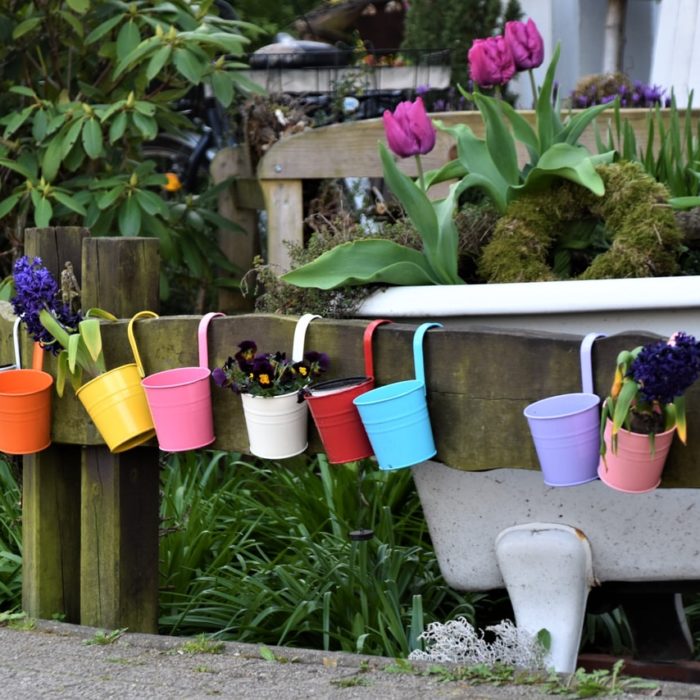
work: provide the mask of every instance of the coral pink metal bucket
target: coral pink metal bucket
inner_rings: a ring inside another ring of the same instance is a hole
[[[215,439],[211,401],[210,374],[208,363],[207,328],[214,317],[225,315],[217,312],[205,314],[199,323],[198,332],[199,366],[179,368],[162,371],[145,377],[141,383],[144,389],[155,428],[160,449],[167,452],[181,452],[200,448],[212,444]]]
[[[591,350],[594,340],[602,334],[590,333],[583,339],[580,349],[581,374],[583,392],[551,396],[529,405],[524,409],[546,486],[561,487],[579,485],[596,479],[600,449],[600,434],[599,397],[593,393],[593,382],[591,358]]]
[[[309,389],[310,393],[306,399],[330,463],[336,464],[359,460],[373,455],[374,453],[356,407],[352,402],[355,398],[374,388],[374,376],[372,352],[372,337],[377,326],[392,321],[381,319],[370,323],[365,330],[363,340],[365,376],[331,380],[312,385]]]
[[[604,434],[606,449],[604,457],[600,457],[598,472],[600,479],[609,487],[626,493],[637,494],[652,491],[658,487],[675,432],[675,427],[654,436],[654,448],[653,453],[648,435],[631,432],[621,428],[617,437],[617,450],[613,453],[611,446],[612,421],[607,418]]]

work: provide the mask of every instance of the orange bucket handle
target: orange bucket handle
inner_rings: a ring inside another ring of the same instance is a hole
[[[127,331],[129,341],[137,367],[138,372],[141,378],[145,378],[145,373],[138,349],[136,343],[133,329],[133,325],[135,321],[141,318],[158,318],[158,314],[151,311],[146,310],[136,313],[130,320]]]

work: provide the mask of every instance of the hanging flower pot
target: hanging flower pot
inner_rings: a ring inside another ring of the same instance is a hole
[[[133,323],[140,318],[158,318],[156,313],[149,311],[143,311],[136,314],[129,322],[128,333],[129,342],[136,361],[101,374],[78,388],[76,393],[112,453],[119,453],[145,443],[155,435],[155,429],[141,381],[145,374],[136,345],[133,330]]]
[[[381,470],[389,470],[412,466],[428,459],[436,454],[435,446],[427,407],[424,362],[422,343],[425,333],[432,327],[442,327],[441,323],[423,323],[415,332],[413,340],[414,365],[416,378],[373,389],[357,397],[353,401],[358,410]]]
[[[208,367],[207,329],[212,318],[225,315],[218,312],[211,312],[202,317],[198,329],[199,366],[179,368],[162,371],[145,377],[141,383],[144,389],[155,428],[160,449],[167,452],[179,452],[200,448],[213,443],[215,439],[211,401],[210,380],[211,372]],[[137,364],[141,364],[137,353],[134,348]]]
[[[374,376],[372,352],[372,338],[376,327],[392,321],[382,319],[371,322],[365,330],[363,337],[365,376],[336,379],[311,385],[306,392],[306,399],[330,463],[336,464],[359,460],[372,456],[374,453],[356,407],[353,402],[355,398],[374,388]]]
[[[612,450],[611,441],[613,422],[607,418],[604,434],[605,446],[605,455],[599,458],[598,475],[605,484],[616,490],[628,493],[644,493],[656,489],[659,485],[665,464],[676,430],[675,426],[667,431],[654,435],[652,448],[649,435],[629,431],[622,428],[618,431],[616,449]]]
[[[545,484],[551,486],[571,486],[585,483],[596,479],[600,452],[599,409],[600,399],[593,391],[591,353],[592,343],[602,334],[590,333],[583,339],[580,350],[582,393],[571,393],[549,397],[528,405],[524,410],[544,477]]]
[[[0,368],[0,452],[17,455],[32,454],[40,451],[50,446],[51,416],[51,399],[53,380],[52,376],[42,370],[44,352],[38,343],[34,344],[32,369],[22,369],[18,335],[20,319],[16,319],[13,329],[13,337],[15,356],[15,364]]]
[[[307,448],[308,407],[300,391],[329,366],[326,354],[313,351],[304,352],[305,333],[310,322],[319,316],[305,313],[298,321],[295,329],[291,361],[287,359],[286,353],[280,352],[257,354],[257,344],[250,339],[239,343],[239,350],[234,357],[229,357],[224,366],[213,371],[212,376],[218,386],[229,388],[241,395],[251,454],[265,459],[284,459],[301,453]]]

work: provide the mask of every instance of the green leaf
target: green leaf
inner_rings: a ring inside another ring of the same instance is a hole
[[[612,431],[613,435],[617,434],[627,418],[630,407],[638,392],[638,386],[636,382],[630,378],[626,378],[623,382],[622,387],[615,403],[615,407],[613,417],[613,427]]]
[[[34,104],[14,114],[7,123],[4,133],[4,137],[7,138],[11,137],[27,120],[35,109]]]
[[[38,228],[44,228],[49,226],[53,213],[53,209],[48,199],[41,197],[37,205],[35,205],[34,216],[35,223]]]
[[[87,12],[90,8],[91,0],[66,0],[68,5],[71,9],[79,14],[83,14]]]
[[[141,208],[150,215],[159,215],[166,217],[168,213],[168,207],[165,201],[160,197],[154,193],[147,190],[136,190],[135,196]]]
[[[260,657],[267,661],[276,661],[276,658],[274,654],[267,646],[262,645],[259,647]]]
[[[602,112],[610,107],[610,103],[595,105],[577,114],[570,118],[563,129],[557,136],[557,141],[564,141],[570,144],[575,145],[583,132],[592,121]]]
[[[116,202],[121,195],[125,190],[127,186],[123,183],[120,184],[107,191],[97,199],[97,205],[100,210],[106,209]]]
[[[62,350],[58,355],[56,367],[57,367],[56,374],[56,390],[59,397],[62,397],[64,393],[66,376],[68,375],[68,354],[66,350]]]
[[[69,128],[62,140],[61,147],[61,158],[65,159],[72,149],[80,135],[84,125],[85,121],[82,117],[78,117],[74,123]]]
[[[424,172],[424,178],[427,191],[435,184],[447,181],[463,178],[467,173],[466,169],[459,160],[454,160],[447,163],[440,168]]]
[[[125,16],[123,13],[114,16],[99,25],[86,37],[85,42],[88,45],[100,40],[122,21]]]
[[[23,193],[19,192],[11,195],[0,202],[0,219],[4,218],[9,212],[11,212],[22,197]]]
[[[115,70],[114,77],[116,79],[128,68],[142,59],[151,52],[155,50],[157,46],[163,43],[161,37],[153,36],[143,41],[131,52],[122,59],[120,61]]]
[[[127,123],[127,113],[122,111],[115,118],[110,125],[109,134],[109,143],[113,144],[123,136]]]
[[[675,398],[672,404],[675,410],[675,420],[676,430],[680,440],[685,445],[687,441],[687,431],[686,408],[685,396],[681,396]]]
[[[131,20],[122,25],[118,33],[116,45],[117,58],[120,62],[122,60],[137,48],[141,41],[141,34],[135,21]]]
[[[668,204],[674,209],[680,210],[694,208],[700,206],[700,197],[696,196],[685,196],[681,197],[676,197],[668,199]]]
[[[497,101],[476,92],[473,97],[482,115],[486,128],[486,144],[492,160],[505,181],[511,184],[520,184],[520,174],[513,137],[505,124]]]
[[[402,285],[426,285],[439,283],[423,255],[418,251],[404,247],[392,241],[377,239],[369,239],[344,243],[328,251],[309,263],[281,276],[283,280],[296,286],[329,289],[345,286],[362,285],[375,282]]]
[[[557,43],[552,59],[548,67],[536,104],[537,126],[540,153],[544,153],[554,142],[555,129],[558,119],[555,113],[552,103],[552,92],[556,68],[560,54],[560,44]]]
[[[102,155],[103,147],[103,136],[100,124],[97,119],[93,117],[86,120],[82,133],[82,141],[86,154],[93,160],[98,158]]]
[[[126,236],[139,236],[141,225],[141,209],[135,197],[131,196],[120,207],[118,215],[118,224],[121,235]]]
[[[62,160],[61,153],[63,140],[59,134],[53,137],[46,150],[42,159],[42,174],[46,181],[51,182],[54,180],[57,174]]]
[[[153,117],[156,112],[156,105],[150,102],[142,100],[137,100],[134,104],[134,109],[141,114],[149,117]]]
[[[69,334],[67,352],[68,350],[68,369],[71,374],[75,372],[77,364],[77,360],[81,337],[78,333]]]
[[[9,92],[16,94],[22,95],[34,99],[38,98],[34,90],[28,87],[20,85],[14,85],[9,88]]]
[[[177,48],[174,52],[174,64],[179,73],[194,85],[198,85],[201,81],[203,73],[207,69],[208,65],[200,60],[193,52],[185,48]]]
[[[13,171],[21,175],[28,180],[34,180],[35,175],[29,171],[26,167],[19,162],[3,158],[0,158],[0,165]]]
[[[12,33],[12,38],[16,40],[37,28],[44,20],[44,16],[37,16],[20,22],[14,29]]]
[[[219,102],[225,107],[229,107],[233,101],[234,95],[233,79],[230,75],[222,71],[216,70],[211,77],[211,82],[214,93]]]
[[[379,149],[386,183],[405,209],[408,216],[421,236],[424,246],[428,249],[435,250],[437,243],[437,219],[431,203],[426,194],[414,183],[412,179],[400,171],[389,151],[384,144],[380,142]]]
[[[158,126],[156,121],[154,118],[146,116],[136,111],[132,113],[132,118],[133,122],[145,141],[150,141],[155,139],[158,133]]]
[[[52,193],[53,198],[61,204],[71,210],[83,216],[86,216],[86,210],[79,202],[69,195],[54,189]]]
[[[551,634],[548,629],[542,628],[537,632],[536,637],[537,640],[543,648],[548,652],[551,648]]]
[[[85,318],[98,318],[111,321],[118,321],[118,318],[111,313],[105,310],[98,307],[90,307],[85,313]]]
[[[529,190],[543,187],[550,180],[555,177],[567,179],[585,187],[598,196],[602,196],[605,192],[604,183],[595,168],[587,150],[581,146],[574,146],[564,143],[557,143],[547,150],[540,159],[537,166],[528,173],[525,183],[519,187],[511,189],[515,196]]]
[[[146,74],[149,81],[157,77],[165,64],[169,60],[172,50],[172,46],[168,44],[163,46],[156,51],[154,53],[151,58],[147,67]]]
[[[100,326],[100,322],[97,318],[84,319],[79,324],[79,332],[83,342],[92,360],[97,363],[102,353],[102,342]]]
[[[68,12],[64,11],[59,11],[59,16],[68,24],[78,37],[82,39],[84,32],[83,27],[81,23],[75,16]]]
[[[35,111],[32,126],[32,135],[37,142],[41,142],[45,137],[47,133],[48,123],[48,117],[45,109],[40,108]]]

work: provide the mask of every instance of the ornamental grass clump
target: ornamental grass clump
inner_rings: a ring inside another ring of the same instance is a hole
[[[614,454],[617,449],[617,436],[621,428],[637,433],[649,435],[650,447],[653,453],[655,435],[674,428],[683,443],[687,441],[686,411],[684,394],[700,376],[700,343],[693,336],[683,332],[676,332],[667,341],[661,340],[619,354],[613,383],[610,393],[603,406],[601,426],[601,435],[604,430],[607,419],[612,420],[612,434],[611,447]],[[605,441],[601,439],[601,452],[605,453]]]
[[[33,340],[58,357],[56,377],[56,389],[59,396],[63,395],[66,377],[69,376],[74,389],[78,389],[83,383],[84,374],[93,378],[106,371],[101,335],[99,318],[116,321],[116,317],[110,313],[94,307],[83,313],[73,308],[76,299],[75,290],[60,290],[57,282],[40,258],[23,256],[16,261],[13,270],[13,281],[15,294],[11,300],[14,312],[23,322]]]
[[[212,377],[215,383],[222,388],[229,388],[235,393],[263,397],[279,396],[302,390],[329,368],[330,361],[327,354],[311,350],[306,352],[302,360],[297,361],[287,358],[286,353],[278,351],[258,354],[256,342],[244,339],[238,346],[239,350],[233,357],[229,357],[222,367],[213,370]]]

